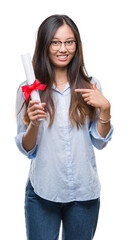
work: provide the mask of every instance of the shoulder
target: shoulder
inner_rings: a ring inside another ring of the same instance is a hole
[[[101,84],[99,80],[95,77],[92,77],[91,81],[90,81],[93,85],[96,81],[97,83],[97,85],[96,85],[100,92],[101,91],[102,92]]]
[[[22,82],[19,86],[17,90],[17,92],[20,91],[22,91],[22,86],[26,85],[27,83],[27,81],[23,81],[25,82]]]
[[[17,90],[16,97],[16,112],[18,113],[21,107],[26,100],[25,101],[24,93],[22,91],[22,86],[26,85],[27,83],[27,81],[23,81],[25,82],[22,82],[19,86]],[[23,109],[24,111],[24,108]]]
[[[22,86],[26,85],[27,83],[27,81],[23,81],[25,82],[22,82],[19,86],[17,90],[17,98],[23,98],[24,101],[25,99],[24,95],[22,91]]]

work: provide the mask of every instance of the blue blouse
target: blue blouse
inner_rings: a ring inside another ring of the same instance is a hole
[[[62,202],[64,203],[74,201],[82,201],[94,199],[100,197],[100,192],[101,188],[96,166],[96,162],[93,145],[99,149],[103,149],[111,138],[113,130],[113,125],[105,138],[104,138],[98,133],[97,126],[97,116],[94,122],[90,122],[89,118],[86,116],[85,125],[78,130],[76,125],[72,126],[69,120],[68,111],[69,113],[70,99],[70,86],[68,82],[62,93],[56,88],[54,83],[52,88],[53,92],[53,97],[56,110],[54,122],[50,128],[48,128],[49,116],[47,120],[43,119],[40,125],[36,144],[34,148],[27,152],[22,145],[22,138],[27,128],[23,121],[24,107],[17,117],[17,135],[15,139],[17,146],[21,152],[27,156],[31,161],[29,176],[32,185],[36,194],[45,199],[56,202]],[[24,96],[20,87],[17,93],[17,100],[16,111],[18,112],[24,100]],[[93,78],[91,83],[97,81],[97,88],[101,91],[99,80]]]

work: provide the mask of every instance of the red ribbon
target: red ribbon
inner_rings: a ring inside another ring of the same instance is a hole
[[[22,86],[22,92],[24,92],[24,94],[26,101],[27,101],[30,95],[33,90],[44,90],[45,89],[47,85],[43,84],[41,84],[41,82],[37,79],[35,79],[34,83],[30,85],[26,85]]]

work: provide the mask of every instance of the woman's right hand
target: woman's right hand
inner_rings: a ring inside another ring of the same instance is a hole
[[[40,118],[46,118],[47,116],[47,112],[46,114],[45,109],[46,103],[42,102],[44,103],[39,104],[40,102],[37,100],[30,100],[27,111],[28,116],[33,125],[39,126],[40,122],[40,121],[37,120]]]

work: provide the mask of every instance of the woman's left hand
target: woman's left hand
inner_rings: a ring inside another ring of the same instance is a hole
[[[102,94],[97,88],[96,86],[97,82],[96,81],[93,85],[93,89],[75,89],[75,92],[80,92],[82,94],[82,98],[83,97],[85,102],[90,105],[94,107],[100,108],[100,110],[104,110],[103,111],[110,108],[110,104],[109,102]]]

